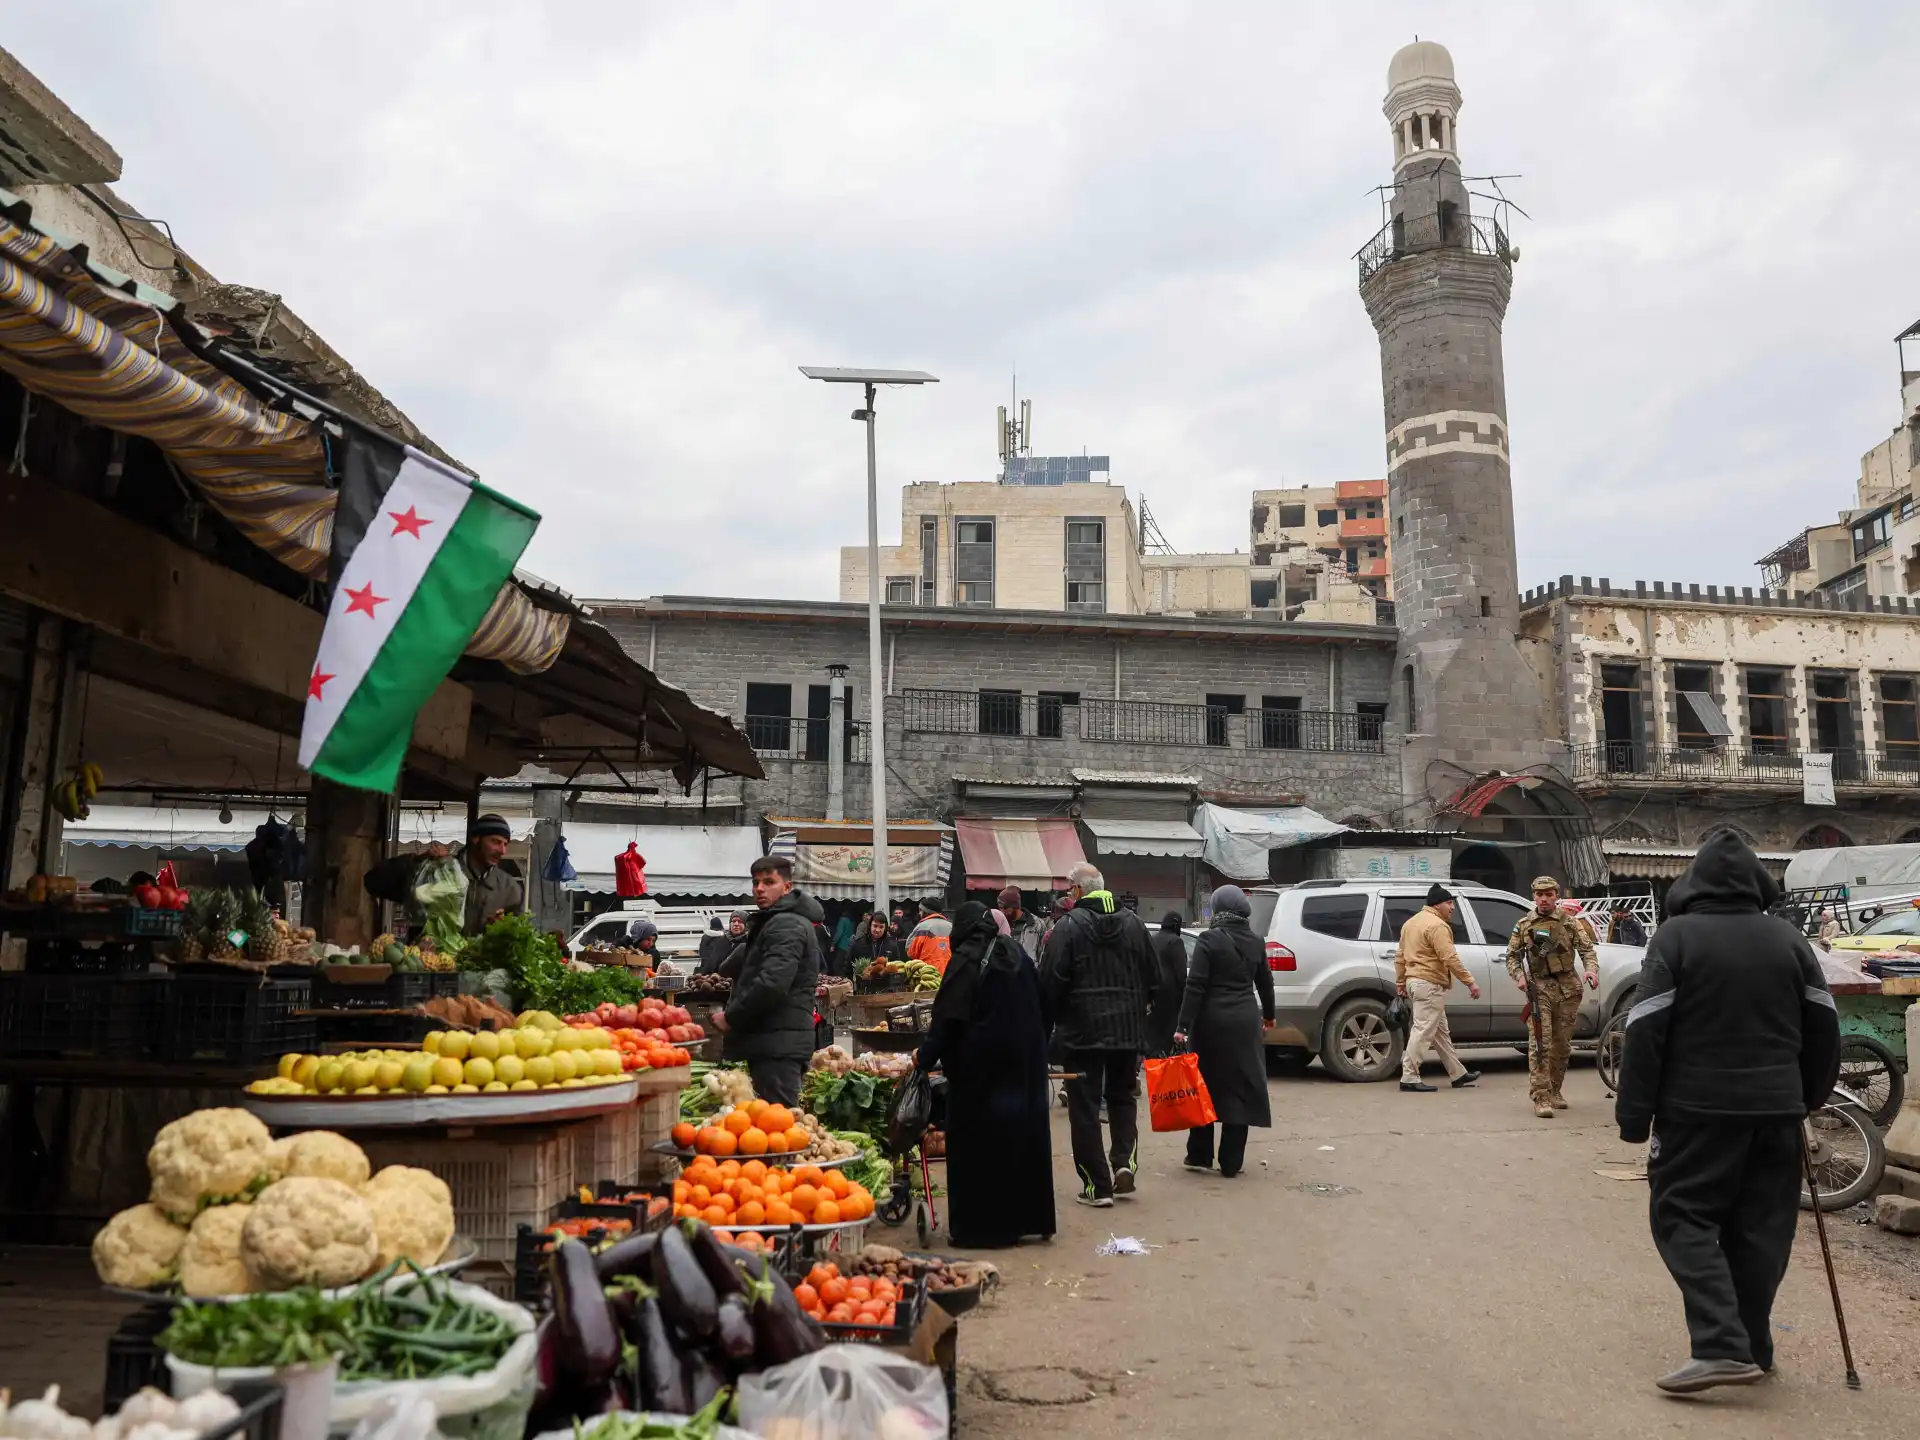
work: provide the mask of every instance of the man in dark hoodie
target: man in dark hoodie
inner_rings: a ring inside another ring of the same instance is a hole
[[[1156,997],[1160,968],[1146,927],[1133,912],[1120,908],[1096,868],[1082,861],[1067,873],[1074,904],[1046,938],[1042,985],[1047,1014],[1052,1015],[1067,1072],[1083,1077],[1066,1083],[1072,1151],[1083,1186],[1078,1202],[1103,1208],[1136,1189],[1137,1115],[1135,1087],[1146,1036],[1146,1016]],[[1102,1146],[1099,1111],[1104,1097],[1110,1134],[1110,1152]]]
[[[1826,1100],[1837,1078],[1839,1034],[1835,1005],[1812,947],[1794,926],[1767,914],[1780,889],[1745,844],[1730,831],[1711,834],[1668,897],[1669,919],[1658,929],[1646,955],[1628,1023],[1615,1113],[1621,1139],[1631,1143],[1649,1140],[1650,1223],[1656,1247],[1682,1293],[1693,1359],[1655,1383],[1669,1394],[1690,1394],[1721,1385],[1753,1383],[1772,1370],[1771,1306],[1789,1258],[1798,1220],[1803,1117]]]
[[[784,856],[765,856],[755,861],[750,872],[757,911],[746,923],[746,936],[739,971],[726,1007],[714,1014],[714,1024],[725,1036],[724,1059],[745,1062],[756,1096],[776,1104],[797,1107],[804,1072],[815,1047],[814,999],[822,960],[816,931],[824,912],[818,902],[792,886],[792,861]]]

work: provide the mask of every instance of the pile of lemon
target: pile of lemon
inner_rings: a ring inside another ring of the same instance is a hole
[[[326,1056],[292,1053],[281,1056],[276,1075],[247,1085],[251,1093],[271,1095],[463,1095],[520,1092],[616,1083],[624,1078],[622,1060],[609,1031],[601,1028],[575,1028],[541,1012],[522,1016],[517,1028],[498,1031],[436,1031],[426,1035],[419,1050],[371,1049]]]

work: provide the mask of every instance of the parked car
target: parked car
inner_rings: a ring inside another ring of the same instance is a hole
[[[1835,950],[1874,951],[1904,948],[1920,948],[1920,899],[1903,896],[1877,899],[1856,910],[1856,919],[1864,922],[1851,934],[1843,934],[1832,943]]]
[[[1309,880],[1290,887],[1259,887],[1250,891],[1253,929],[1264,936],[1275,989],[1276,1025],[1267,1038],[1275,1064],[1303,1069],[1316,1054],[1331,1073],[1348,1081],[1380,1081],[1398,1073],[1403,1037],[1384,1020],[1394,994],[1394,960],[1400,928],[1425,905],[1426,883],[1365,880]],[[1449,1025],[1455,1044],[1526,1044],[1528,1028],[1521,1017],[1526,996],[1505,973],[1505,946],[1515,926],[1532,907],[1524,897],[1469,883],[1448,883],[1457,900],[1453,925],[1455,944],[1482,991],[1477,1001],[1457,982],[1448,1004]],[[1600,987],[1584,997],[1575,1036],[1592,1038],[1634,992],[1644,952],[1640,946],[1598,945]]]
[[[569,958],[579,958],[581,950],[590,946],[617,946],[624,940],[632,923],[644,919],[653,922],[657,928],[656,955],[662,958],[682,962],[697,958],[699,941],[705,933],[709,915],[729,917],[742,907],[665,907],[643,900],[634,907],[608,910],[589,919],[568,941]]]

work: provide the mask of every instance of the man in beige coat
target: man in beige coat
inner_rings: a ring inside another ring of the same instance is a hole
[[[1451,923],[1455,908],[1453,897],[1437,883],[1428,891],[1425,908],[1406,922],[1401,931],[1395,962],[1396,991],[1411,1002],[1413,1018],[1402,1061],[1401,1091],[1433,1093],[1438,1088],[1421,1080],[1421,1064],[1429,1044],[1436,1051],[1454,1088],[1470,1085],[1480,1078],[1479,1072],[1468,1069],[1459,1059],[1452,1044],[1446,1012],[1446,997],[1456,977],[1467,985],[1471,997],[1479,999],[1479,988],[1457,953]]]

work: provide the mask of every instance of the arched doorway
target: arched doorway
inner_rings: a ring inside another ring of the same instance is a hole
[[[1462,850],[1452,861],[1453,878],[1460,881],[1479,884],[1496,889],[1517,893],[1517,878],[1512,859],[1501,847],[1487,844],[1471,844]]]
[[[1904,844],[1920,843],[1920,828],[1906,830],[1900,835],[1895,843]]]
[[[1800,851],[1819,849],[1852,847],[1856,843],[1844,832],[1829,823],[1811,827],[1794,842],[1793,850]]]

